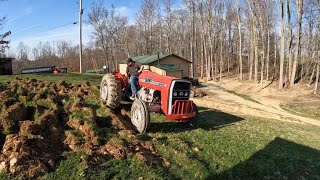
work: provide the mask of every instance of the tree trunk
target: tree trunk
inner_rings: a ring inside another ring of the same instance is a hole
[[[222,32],[221,30],[220,48],[220,81],[222,81],[222,77],[223,67],[223,54],[222,56],[223,52],[223,40],[222,35],[223,37]]]
[[[298,19],[297,23],[298,23],[297,29],[296,44],[295,59],[293,63],[292,73],[290,83],[291,86],[293,86],[295,82],[296,78],[297,64],[300,54],[300,49],[301,31],[301,24],[302,18],[303,0],[297,0],[297,9]]]
[[[317,41],[318,45],[318,50],[317,65],[316,80],[314,91],[314,94],[318,93],[317,92],[318,85],[319,79],[320,63],[320,41],[318,37]],[[320,13],[320,0],[318,0],[318,13]],[[320,23],[320,15],[318,18],[318,23]],[[318,31],[320,30],[320,26],[318,26]]]
[[[240,13],[240,9],[238,0],[236,0],[237,10],[238,26],[239,42],[239,73],[240,71],[239,76],[239,78],[242,82],[243,78],[242,71],[243,70],[242,65],[242,41],[241,26],[242,28],[241,24]]]
[[[284,4],[283,0],[281,0],[281,3],[279,8],[280,12],[281,22],[281,34],[280,51],[280,64],[279,81],[279,90],[282,90],[283,88],[283,76],[284,64],[285,48],[285,31],[284,14]]]
[[[258,56],[259,58],[258,49],[258,38],[257,38],[258,36],[257,31],[255,26],[254,31],[254,50],[255,54],[254,59],[254,80],[256,84],[258,81]]]
[[[249,78],[250,82],[252,80],[253,66],[254,51],[253,40],[253,35],[254,37],[253,33],[254,34],[252,30],[252,25],[249,27],[251,27],[250,34],[250,50],[249,65]]]
[[[310,86],[313,82],[315,70],[317,66],[318,63],[316,62],[313,67],[312,73],[309,80],[309,84]]]
[[[277,45],[276,41],[277,43],[276,35],[274,39],[275,39],[275,44],[274,51],[275,51],[274,55],[275,55],[274,59],[273,70],[273,74],[272,81],[274,81],[276,73],[276,69],[277,55]]]
[[[316,78],[315,83],[314,94],[318,93],[317,92],[318,85],[319,79],[320,63],[320,56],[319,58],[320,54],[319,52],[318,55],[318,60],[316,66],[317,66],[316,71]]]
[[[224,37],[223,31],[225,26],[224,25],[223,18],[221,21],[220,27],[221,25],[220,29],[221,27],[220,32],[220,81],[222,81],[222,75],[224,67],[223,60],[223,35]]]
[[[266,64],[267,62],[266,67],[266,79],[268,82],[269,78],[269,69],[270,55],[270,31],[268,26],[267,39],[267,60]]]
[[[288,37],[289,35],[288,44],[288,54],[289,58],[288,65],[288,77],[289,81],[291,79],[292,71],[292,51],[293,37],[293,33],[291,18],[291,9],[289,0],[286,0],[287,14],[287,23],[289,27],[289,33]],[[287,83],[286,81],[285,83]]]
[[[264,74],[264,61],[265,57],[264,52],[263,52],[261,60],[261,72],[259,73],[261,73],[260,77],[261,75],[260,80],[261,88],[263,86]]]
[[[192,0],[192,34],[191,49],[191,77],[195,77],[194,76],[195,67],[194,69],[195,58],[194,53],[195,53],[194,49],[195,49],[194,45],[195,41],[195,2],[196,1]]]

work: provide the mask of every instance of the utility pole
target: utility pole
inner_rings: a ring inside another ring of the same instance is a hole
[[[79,61],[80,69],[80,73],[82,73],[82,17],[83,11],[82,4],[82,0],[80,0],[80,4],[79,19],[79,35],[80,33],[79,40]]]

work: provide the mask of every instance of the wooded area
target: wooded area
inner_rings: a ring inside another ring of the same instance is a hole
[[[115,69],[117,61],[132,56],[161,53],[174,53],[192,61],[192,76],[205,78],[209,80],[220,80],[229,76],[237,76],[240,81],[249,80],[259,84],[263,87],[272,81],[279,82],[279,90],[292,86],[296,83],[314,84],[316,93],[319,79],[320,63],[320,0],[183,0],[180,5],[174,0],[142,0],[142,4],[136,15],[134,22],[129,22],[129,17],[121,16],[115,7],[106,7],[102,2],[93,2],[88,14],[87,23],[93,27],[92,42],[86,46],[83,52],[83,69],[101,68],[103,65],[107,65],[109,70]],[[59,66],[66,66],[71,71],[78,71],[78,48],[68,42],[61,41],[59,42],[49,42],[41,43],[33,49],[22,43],[18,47],[15,55],[17,60],[16,68],[20,68],[31,64],[39,66],[53,64]]]

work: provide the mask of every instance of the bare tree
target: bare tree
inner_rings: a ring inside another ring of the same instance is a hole
[[[18,60],[29,60],[29,59],[28,55],[29,57],[30,48],[22,42],[20,42],[17,48],[17,56]]]
[[[6,40],[6,39],[11,33],[11,31],[8,31],[2,34],[0,32],[0,56],[2,56],[2,54],[6,51],[4,50],[9,48],[9,43],[11,42]],[[0,30],[2,30],[4,25],[6,21],[6,17],[2,17],[1,19],[0,17]]]
[[[298,59],[300,55],[300,49],[301,31],[302,16],[303,12],[302,13],[303,6],[303,0],[297,0],[297,12],[298,16],[297,19],[297,27],[296,44],[295,59],[293,63],[292,73],[290,83],[291,86],[293,86],[295,82],[296,78],[297,65]]]
[[[155,53],[156,49],[155,42],[154,43],[155,33],[154,35],[156,16],[156,4],[155,0],[143,0],[143,2],[140,8],[140,10],[137,17],[137,21],[138,25],[140,28],[140,34],[143,39],[140,40],[142,40],[142,44],[143,50],[142,54],[151,54]]]
[[[278,7],[280,15],[281,23],[281,32],[280,49],[280,61],[279,84],[279,89],[282,90],[283,88],[283,74],[284,66],[285,48],[285,23],[284,6],[284,0],[280,0],[280,3],[278,3]]]
[[[317,41],[318,45],[317,43],[318,48],[317,48],[318,53],[317,53],[318,55],[317,60],[318,58],[317,63],[316,78],[314,92],[314,94],[316,94],[318,86],[320,71],[320,41],[318,36],[318,43]],[[320,31],[320,16],[318,16],[318,31]],[[318,12],[320,15],[320,0],[318,0]]]
[[[239,41],[239,72],[240,70],[239,78],[242,82],[243,78],[242,71],[243,70],[242,63],[242,36],[241,27],[242,29],[241,19],[240,8],[238,0],[236,0],[237,12],[238,27]]]
[[[287,70],[288,68],[288,74],[287,72],[285,83],[287,83],[287,78],[290,82],[292,70],[292,61],[293,57],[292,53],[293,37],[293,29],[291,19],[291,1],[287,0],[286,1],[286,8],[287,16],[288,32],[288,57],[289,55]]]
[[[111,10],[106,9],[102,0],[98,4],[94,2],[92,3],[91,10],[88,15],[88,23],[94,27],[94,30],[93,35],[95,39],[96,45],[102,49],[104,53],[106,61],[105,64],[106,65],[108,70],[110,70],[110,64],[111,64],[113,69],[116,68],[116,63],[114,62],[115,40],[115,39],[121,30],[125,28],[127,24],[127,18],[119,15],[114,6],[113,5]],[[111,55],[111,62],[109,59]]]

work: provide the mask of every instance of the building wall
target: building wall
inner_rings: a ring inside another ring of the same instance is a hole
[[[11,75],[13,74],[12,67],[12,58],[0,58],[0,75]]]
[[[170,56],[164,59],[160,60],[160,64],[164,64],[173,65],[177,67],[181,67],[179,68],[183,70],[183,72],[182,76],[185,77],[189,77],[190,75],[190,63],[179,58],[172,56]],[[152,65],[157,66],[158,64],[157,60],[156,62],[151,63],[150,65]]]
[[[126,70],[127,64],[119,64],[119,72],[122,74],[126,74]]]
[[[150,71],[153,72],[157,73],[158,74],[166,76],[167,75],[165,70],[157,68],[158,67],[150,66]]]
[[[166,75],[168,76],[175,77],[181,79],[183,76],[183,72],[180,70],[176,71],[167,71]]]

